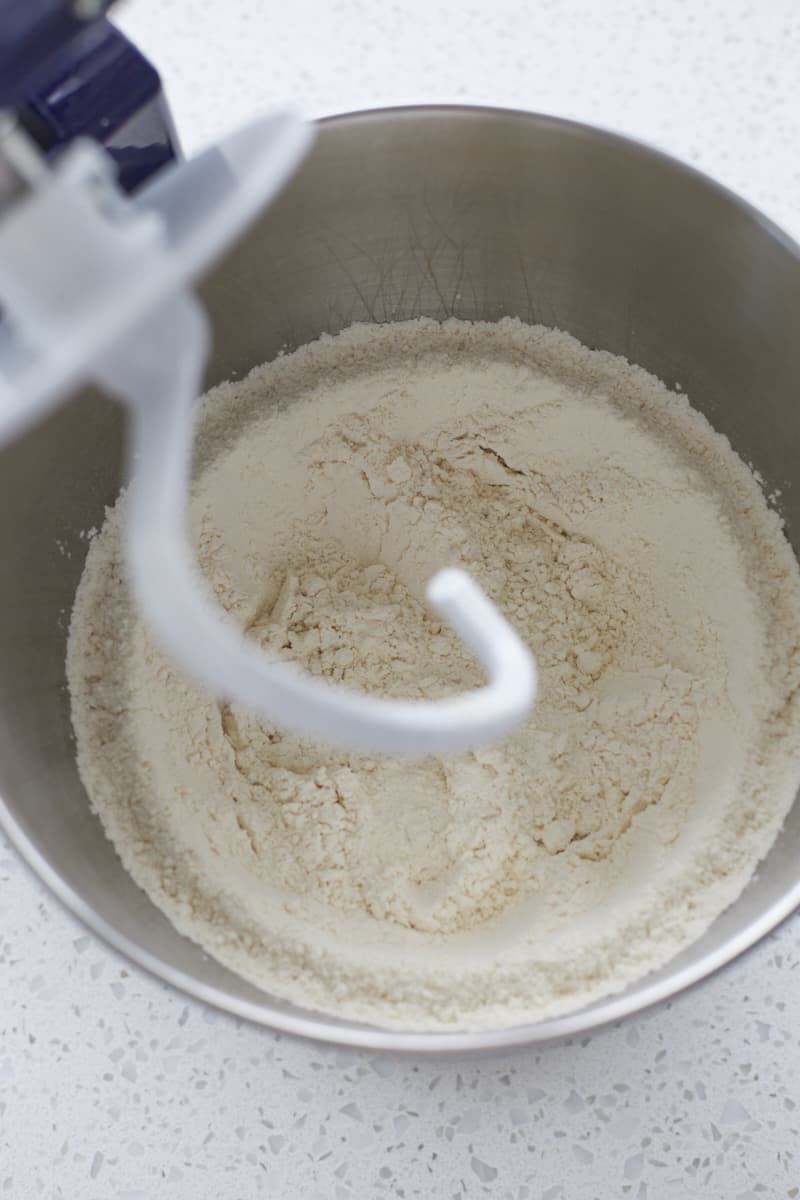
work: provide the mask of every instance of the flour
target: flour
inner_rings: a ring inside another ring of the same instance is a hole
[[[412,1028],[500,1026],[554,1015],[616,990],[670,959],[736,897],[776,835],[798,785],[800,578],[796,562],[751,473],[687,401],[623,360],[587,350],[564,334],[505,321],[492,325],[418,323],[352,328],[213,390],[202,405],[190,523],[200,564],[219,602],[265,648],[320,676],[379,694],[428,698],[481,683],[476,664],[424,603],[424,582],[437,567],[458,562],[473,574],[534,650],[541,674],[540,697],[527,726],[502,743],[437,760],[399,761],[318,748],[211,698],[168,663],[131,607],[121,561],[122,499],[91,544],[73,615],[67,662],[80,769],[90,799],[129,872],[180,930],[251,982],[297,1003],[384,1025]]]

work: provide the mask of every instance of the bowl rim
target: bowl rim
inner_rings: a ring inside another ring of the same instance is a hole
[[[358,1024],[297,1007],[294,1013],[271,1009],[266,991],[264,1004],[232,996],[222,988],[205,983],[140,946],[91,907],[75,889],[63,879],[18,822],[0,794],[0,828],[31,871],[76,919],[129,961],[186,996],[256,1025],[315,1042],[356,1049],[438,1055],[469,1052],[510,1050],[516,1047],[550,1042],[594,1030],[646,1010],[704,981],[747,951],[789,917],[800,904],[800,875],[793,887],[719,947],[689,965],[630,994],[626,990],[559,1017],[507,1028],[407,1031]],[[488,105],[432,104],[419,103],[350,111],[323,116],[314,123],[324,126],[352,124],[390,118],[439,116],[465,120],[490,116],[523,123],[532,122],[635,151],[697,181],[733,206],[755,223],[793,257],[800,261],[800,245],[784,230],[742,197],[704,172],[643,141],[600,126],[537,111]]]

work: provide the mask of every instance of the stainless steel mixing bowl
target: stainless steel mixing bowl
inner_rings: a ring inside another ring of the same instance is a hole
[[[800,539],[800,354],[800,252],[794,243],[741,200],[676,161],[618,136],[548,117],[487,109],[421,108],[356,114],[323,121],[315,151],[283,197],[207,281],[202,291],[216,331],[209,383],[242,373],[278,352],[359,320],[382,322],[419,316],[496,319],[506,314],[567,329],[586,344],[628,356],[672,385],[678,383],[772,487],[781,487],[789,537]],[[796,804],[777,843],[746,892],[693,947],[625,993],[558,1020],[494,1033],[404,1034],[345,1023],[285,1004],[238,979],[177,933],[124,872],[90,809],[76,770],[64,671],[68,617],[87,546],[83,531],[100,524],[119,487],[123,420],[116,406],[97,394],[84,394],[0,457],[0,549],[4,575],[0,601],[0,814],[8,835],[40,876],[73,912],[131,959],[194,996],[265,1025],[325,1040],[363,1046],[431,1051],[508,1046],[580,1031],[640,1009],[699,980],[761,938],[800,903],[800,805]]]

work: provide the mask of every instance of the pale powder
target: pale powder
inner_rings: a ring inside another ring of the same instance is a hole
[[[264,646],[317,674],[380,694],[429,697],[480,683],[476,665],[423,603],[425,581],[438,566],[458,562],[472,572],[534,650],[541,670],[541,695],[527,726],[503,743],[448,758],[411,763],[320,749],[211,699],[171,666],[132,611],[121,562],[121,501],[90,548],[73,618],[67,661],[80,768],[89,796],[128,870],[180,930],[255,984],[301,1004],[394,1027],[500,1026],[553,1015],[625,986],[697,936],[740,891],[777,832],[798,785],[800,572],[752,474],[686,401],[623,360],[587,350],[564,334],[507,321],[491,325],[418,323],[358,328],[314,344],[210,393],[202,409],[191,523],[200,563],[220,602]]]

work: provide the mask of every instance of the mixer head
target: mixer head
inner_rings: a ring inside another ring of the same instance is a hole
[[[97,382],[131,409],[127,508],[127,552],[132,586],[144,615],[175,660],[212,691],[298,733],[369,751],[426,754],[464,748],[508,732],[526,716],[535,696],[537,680],[533,656],[474,581],[458,569],[439,571],[429,583],[428,599],[484,665],[489,682],[474,691],[433,701],[405,701],[367,696],[307,676],[288,663],[270,658],[237,630],[213,601],[193,561],[184,528],[193,434],[193,415],[209,344],[208,326],[191,286],[279,193],[304,158],[313,140],[313,126],[284,113],[255,121],[189,161],[181,161],[156,72],[103,17],[104,5],[0,0],[0,16],[13,14],[0,36],[0,77],[18,36],[19,60],[5,81],[5,99],[12,106],[0,129],[0,445],[17,437],[82,384]],[[65,112],[63,78],[73,81],[80,102]]]

